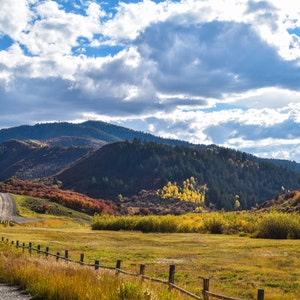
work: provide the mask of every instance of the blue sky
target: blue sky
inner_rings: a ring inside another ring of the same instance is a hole
[[[0,128],[43,122],[101,120],[166,137],[186,140],[199,144],[215,144],[241,150],[263,157],[288,159],[300,161],[300,2],[293,0],[286,1],[228,0],[135,1],[31,0],[0,0]]]

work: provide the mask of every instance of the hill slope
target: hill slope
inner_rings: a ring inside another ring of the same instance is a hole
[[[62,190],[56,185],[51,186],[40,182],[31,182],[19,180],[11,179],[0,183],[0,192],[5,193],[9,193],[19,195],[24,195],[43,199],[47,199],[53,202],[78,211],[83,212],[90,215],[94,215],[96,213],[100,213],[111,214],[117,212],[117,207],[114,202],[109,201],[105,201],[101,199],[94,199],[82,194],[74,192],[75,191]],[[46,209],[41,207],[39,208],[44,210]]]
[[[85,147],[67,147],[49,146],[45,144],[41,144],[29,141],[8,140],[10,141],[5,142],[0,145],[0,182],[11,177],[15,177],[21,179],[31,180],[52,175],[56,173],[83,156],[90,152],[93,148]]]
[[[262,211],[270,211],[270,210],[274,211],[274,210],[282,212],[289,212],[287,213],[296,212],[300,212],[300,190],[295,190],[293,191],[289,191],[284,194],[278,195],[277,195],[275,199],[269,200],[264,202],[257,207],[257,210]]]
[[[223,148],[200,150],[196,150],[190,147],[178,146],[174,147],[166,145],[153,143],[141,143],[138,139],[133,142],[121,142],[105,145],[88,157],[80,160],[76,164],[56,175],[58,179],[62,181],[64,188],[72,189],[91,196],[117,200],[119,194],[126,196],[132,196],[138,194],[142,189],[151,190],[161,188],[169,181],[180,182],[194,175],[201,184],[207,183],[208,189],[206,200],[206,204],[230,210],[234,207],[235,196],[239,195],[242,208],[247,209],[253,207],[262,202],[273,197],[280,192],[282,184],[288,189],[297,189],[300,185],[300,175],[281,167],[265,162],[260,163],[247,158],[247,154]]]

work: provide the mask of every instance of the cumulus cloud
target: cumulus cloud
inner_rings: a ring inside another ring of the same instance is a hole
[[[196,143],[214,143],[249,151],[259,155],[298,159],[300,109],[299,105],[300,49],[300,6],[297,1],[273,1],[233,0],[129,1],[84,1],[24,0],[16,1],[2,0],[0,22],[0,83],[1,127],[55,120],[82,121],[88,118],[101,119],[160,135],[187,140]],[[268,143],[274,144],[274,150]]]
[[[26,27],[28,23],[31,19],[32,15],[28,7],[30,3],[32,3],[35,1],[26,0],[14,1],[6,0],[2,0],[1,3],[0,27],[0,32],[7,34],[14,39],[18,39],[20,34]]]

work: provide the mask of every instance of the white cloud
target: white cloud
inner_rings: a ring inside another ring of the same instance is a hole
[[[258,89],[250,90],[243,93],[235,94],[228,94],[224,95],[224,102],[228,103],[245,108],[253,108],[257,109],[266,108],[271,108],[275,109],[277,108],[281,108],[291,103],[298,103],[300,96],[300,91],[285,89],[274,87],[267,87]]]
[[[32,13],[29,8],[29,4],[34,3],[34,0],[20,0],[16,1],[6,0],[1,0],[0,28],[0,33],[8,35],[15,39],[18,39],[19,35],[26,27],[28,23],[32,17]]]
[[[195,143],[214,143],[278,157],[300,157],[297,147],[300,134],[299,126],[300,120],[299,88],[300,74],[299,60],[300,54],[300,4],[296,1],[209,0],[201,1],[191,0],[154,2],[149,0],[132,3],[120,2],[114,13],[104,11],[102,1],[82,1],[71,4],[74,9],[67,9],[68,1],[1,0],[0,32],[0,84],[1,126],[55,120],[83,120],[90,118],[116,122],[137,129],[148,130],[155,134],[188,140]],[[12,40],[12,44],[1,48],[1,39],[8,35]],[[109,52],[111,47],[120,47],[114,52]]]
[[[38,19],[33,20],[32,24],[28,24],[28,28],[21,36],[19,42],[27,47],[28,50],[34,55],[48,56],[60,54],[63,55],[70,55],[72,52],[72,48],[79,45],[78,38],[83,37],[91,41],[94,34],[100,31],[100,27],[99,20],[102,14],[100,7],[94,3],[91,3],[87,10],[88,15],[87,16],[71,13],[66,13],[55,1],[46,1],[37,5],[35,8]]]

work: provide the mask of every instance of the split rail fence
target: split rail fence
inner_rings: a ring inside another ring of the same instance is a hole
[[[207,300],[211,298],[215,299],[230,300],[241,300],[241,299],[229,297],[211,292],[209,291],[210,285],[209,279],[203,279],[202,296],[196,295],[176,285],[175,284],[175,265],[169,265],[169,272],[168,281],[155,278],[145,275],[145,265],[141,263],[138,273],[134,273],[126,271],[121,268],[122,260],[117,260],[115,267],[100,265],[100,260],[95,260],[93,264],[84,262],[84,253],[80,254],[79,260],[70,259],[68,250],[64,250],[64,256],[59,251],[55,254],[50,252],[48,246],[42,251],[40,244],[33,248],[33,243],[29,242],[27,246],[24,242],[22,244],[18,241],[14,242],[9,240],[2,237],[1,241],[8,244],[14,245],[18,248],[22,248],[23,253],[27,248],[31,256],[34,251],[39,254],[45,254],[46,257],[55,257],[56,261],[63,260],[67,262],[77,263],[83,266],[87,266],[92,267],[96,270],[101,268],[103,269],[114,270],[116,275],[121,274],[132,276],[139,277],[143,280],[148,280],[159,283],[163,284],[168,285],[170,289],[173,288],[194,299]],[[264,300],[264,289],[257,289],[257,300]]]

